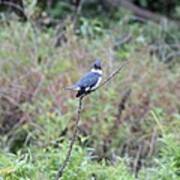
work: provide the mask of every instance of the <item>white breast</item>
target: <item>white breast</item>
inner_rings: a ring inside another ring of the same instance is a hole
[[[91,90],[94,90],[100,85],[102,78],[101,76],[94,87],[93,86]]]

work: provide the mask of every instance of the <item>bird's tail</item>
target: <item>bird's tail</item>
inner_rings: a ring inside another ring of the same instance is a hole
[[[73,85],[71,86],[63,88],[66,90],[76,91],[80,90],[78,89],[80,88],[75,85]]]

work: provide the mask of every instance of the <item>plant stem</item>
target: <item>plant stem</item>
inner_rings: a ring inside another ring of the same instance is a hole
[[[57,173],[56,178],[55,180],[59,180],[63,175],[64,171],[67,166],[70,159],[74,143],[75,143],[77,135],[78,135],[78,125],[80,120],[80,116],[82,108],[82,101],[84,96],[81,96],[79,99],[78,111],[77,112],[77,117],[74,128],[73,136],[68,149],[66,157],[62,165],[62,167],[61,165]]]

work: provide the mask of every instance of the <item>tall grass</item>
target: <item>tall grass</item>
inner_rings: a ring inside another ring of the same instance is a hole
[[[85,100],[80,125],[80,134],[72,154],[72,158],[63,179],[80,179],[85,180],[93,178],[119,180],[133,179],[137,176],[141,179],[179,179],[179,134],[180,130],[179,117],[179,76],[178,63],[166,64],[162,63],[158,53],[152,53],[152,42],[156,36],[163,37],[161,29],[151,24],[143,25],[131,24],[121,21],[119,26],[110,30],[104,30],[101,35],[95,33],[92,38],[74,33],[72,26],[67,20],[67,28],[66,32],[67,42],[54,49],[55,32],[52,28],[47,31],[36,30],[28,23],[9,22],[1,27],[0,32],[0,145],[1,149],[0,158],[0,177],[7,180],[30,179],[54,179],[58,166],[63,160],[67,150],[69,140],[72,134],[72,130],[76,116],[76,110],[77,102],[73,93],[62,90],[78,79],[84,72],[88,71],[95,57],[101,57],[103,64],[104,77],[108,76],[122,61],[128,60],[128,66],[111,82],[105,87],[94,93]],[[115,41],[126,33],[127,29],[132,38],[130,42],[114,48]],[[131,91],[124,102],[123,98],[130,88]],[[153,27],[151,35],[148,29]]]

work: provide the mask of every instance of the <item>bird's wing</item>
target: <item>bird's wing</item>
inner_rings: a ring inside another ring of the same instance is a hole
[[[90,87],[90,88],[94,86],[98,81],[99,75],[95,73],[91,72],[90,72],[86,74],[74,85],[81,87],[82,88]]]

